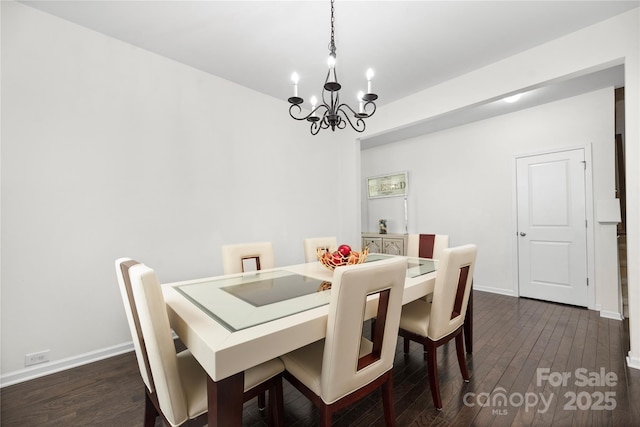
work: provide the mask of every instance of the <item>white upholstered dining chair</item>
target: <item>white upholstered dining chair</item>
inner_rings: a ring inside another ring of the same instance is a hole
[[[430,385],[434,405],[438,410],[442,409],[442,402],[439,389],[439,383],[437,371],[437,348],[455,337],[458,362],[464,381],[468,382],[469,378],[464,351],[463,329],[474,271],[477,249],[475,245],[467,245],[443,250],[434,287],[432,302],[421,299],[416,300],[402,307],[399,335],[404,338],[404,352],[409,353],[409,339],[422,344],[426,352]]]
[[[143,264],[128,258],[116,259],[116,272],[126,314],[133,340],[137,360],[145,388],[145,404],[144,427],[151,427],[155,425],[156,416],[161,416],[166,424],[173,426],[188,424],[204,425],[207,421],[207,374],[187,349],[177,354],[172,335],[164,299],[160,285],[153,270]],[[269,390],[269,421],[271,425],[282,425],[283,415],[282,378],[283,364],[279,359],[274,359],[245,371],[244,379],[244,402]]]
[[[285,378],[311,400],[319,410],[321,426],[331,426],[332,413],[363,398],[375,390],[381,387],[385,420],[387,425],[395,425],[392,389],[392,373],[407,264],[407,259],[399,257],[360,265],[338,267],[334,271],[327,324],[326,338],[281,356],[285,366]],[[373,295],[378,295],[376,327],[371,340],[362,337],[366,300]]]
[[[429,258],[438,260],[442,257],[442,253],[444,249],[448,248],[449,242],[449,236],[440,234],[409,234],[407,242],[407,256],[412,257]],[[432,295],[430,294],[422,298],[427,301],[431,301]]]
[[[235,244],[222,246],[223,271],[225,275],[245,272],[245,267],[246,263],[255,263],[255,270],[275,268],[275,260],[273,246],[271,242],[256,242],[258,243]]]
[[[440,234],[409,234],[407,241],[407,256],[412,257],[430,258],[439,260],[442,256],[442,253],[444,249],[448,248],[449,244],[449,236]]]
[[[315,238],[307,238],[303,239],[303,244],[305,256],[305,262],[309,262],[318,261],[317,250],[321,248],[329,250],[333,250],[337,249],[337,237],[317,237]]]

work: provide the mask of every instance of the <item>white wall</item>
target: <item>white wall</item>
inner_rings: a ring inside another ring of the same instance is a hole
[[[222,274],[220,245],[231,243],[273,241],[278,266],[303,262],[302,238],[320,235],[337,235],[340,241],[359,244],[358,186],[332,185],[325,180],[346,173],[347,181],[356,183],[358,146],[353,133],[346,131],[312,137],[306,125],[288,118],[287,104],[19,4],[2,1],[2,22],[1,269],[2,384],[29,376],[37,370],[24,370],[24,354],[50,349],[52,363],[40,369],[63,367],[126,349],[131,340],[115,279],[114,260],[122,255],[135,258],[155,268],[162,282]]]
[[[410,233],[429,232],[449,235],[451,247],[474,242],[480,248],[474,281],[475,288],[510,295],[518,295],[514,276],[515,254],[514,193],[515,184],[514,169],[516,156],[560,149],[589,146],[593,154],[593,186],[596,200],[612,196],[614,189],[614,90],[610,88],[451,129],[365,150],[361,155],[362,182],[368,177],[405,169],[409,174],[408,216]],[[596,304],[604,304],[603,310],[618,311],[617,265],[614,260],[607,260],[606,255],[616,251],[615,227],[595,225],[595,245],[596,275]],[[402,198],[369,199],[361,221],[374,231],[378,218],[390,218],[391,232],[404,232],[404,216]]]
[[[435,116],[533,87],[558,79],[602,69],[615,64],[624,64],[625,74],[626,166],[627,180],[627,247],[629,303],[629,323],[631,347],[627,361],[630,366],[640,369],[640,265],[637,261],[640,257],[640,23],[640,10],[636,9],[513,56],[395,102],[380,109],[376,120],[371,123],[364,138],[396,129]]]

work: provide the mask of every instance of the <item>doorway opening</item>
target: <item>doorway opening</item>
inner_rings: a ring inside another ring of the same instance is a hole
[[[627,273],[626,232],[626,196],[625,173],[625,104],[624,87],[615,89],[615,161],[616,183],[616,197],[620,200],[621,220],[617,227],[618,256],[620,281],[620,291],[622,302],[622,313],[625,318],[628,318],[628,296]]]

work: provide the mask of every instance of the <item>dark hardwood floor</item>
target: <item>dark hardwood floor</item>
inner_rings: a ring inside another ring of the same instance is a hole
[[[436,412],[432,402],[422,348],[412,342],[410,355],[404,356],[399,340],[393,374],[397,426],[518,426],[522,425],[559,426],[640,426],[640,371],[626,368],[625,359],[629,346],[628,322],[600,318],[598,312],[569,306],[474,291],[474,353],[467,358],[472,382],[464,384],[456,360],[455,346],[451,343],[438,350],[438,366],[444,409]],[[9,387],[0,390],[1,407],[0,422],[1,426],[141,426],[143,417],[143,387],[133,352]],[[377,393],[335,415],[334,426],[383,426],[381,401]],[[284,380],[286,426],[314,426],[318,421],[317,413],[308,400]],[[245,404],[243,426],[267,426],[265,415],[258,411],[255,400]],[[507,400],[505,405],[499,398],[501,394]]]

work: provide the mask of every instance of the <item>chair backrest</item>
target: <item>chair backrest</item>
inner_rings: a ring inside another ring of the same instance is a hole
[[[150,370],[145,346],[140,327],[138,315],[134,303],[129,274],[129,268],[134,265],[139,264],[139,262],[128,258],[121,258],[115,261],[116,274],[121,295],[134,346],[135,353],[143,381],[148,389],[153,391],[154,387]]]
[[[318,249],[321,248],[329,250],[333,250],[337,249],[337,237],[318,237],[316,238],[307,238],[303,239],[303,244],[305,256],[305,262],[309,262],[318,261],[317,252]]]
[[[433,340],[437,340],[454,331],[464,323],[474,271],[477,249],[476,245],[466,245],[457,247],[445,249],[439,264],[434,289],[429,323],[427,331],[428,337]]]
[[[331,403],[371,382],[392,368],[395,354],[402,303],[407,264],[406,258],[398,257],[392,259],[335,268],[332,287],[321,375],[321,397],[327,403]],[[377,293],[379,297],[372,352],[360,357],[360,350],[366,301],[368,296]]]
[[[273,246],[271,242],[257,242],[259,243],[238,244],[222,246],[223,270],[225,274],[231,274],[244,272],[244,265],[245,261],[251,261],[255,260],[256,270],[274,268],[275,266]]]
[[[188,420],[187,402],[178,371],[178,362],[164,299],[159,283],[153,270],[146,266],[130,259],[123,258],[116,261],[116,270],[122,296],[133,337],[135,350],[143,380],[149,391],[155,394],[164,417],[173,425],[179,425]]]
[[[449,235],[433,234],[409,234],[407,242],[407,256],[412,257],[432,258],[440,260],[444,249],[448,248],[449,242]]]

